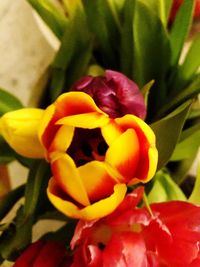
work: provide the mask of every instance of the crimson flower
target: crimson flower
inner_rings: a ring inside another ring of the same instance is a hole
[[[82,91],[90,95],[93,99],[98,107],[106,113],[112,118],[122,117],[124,115],[128,114],[132,114],[144,119],[146,115],[146,109],[143,97],[136,83],[129,79],[121,73],[115,71],[109,70],[105,70],[105,76],[100,76],[94,77],[89,75],[81,78],[72,88],[73,91]]]
[[[151,205],[153,216],[148,212],[146,208],[137,208],[136,206],[141,200],[143,193],[143,188],[140,187],[128,195],[117,209],[111,214],[99,220],[87,222],[82,220],[78,224],[73,238],[71,242],[71,249],[75,248],[74,261],[71,267],[133,267],[195,267],[200,266],[200,207],[187,202],[176,201],[154,204]]]
[[[20,256],[16,261],[13,267],[45,267],[68,267],[71,265],[69,256],[66,248],[64,244],[60,242],[54,241],[48,241],[40,240],[30,245]]]

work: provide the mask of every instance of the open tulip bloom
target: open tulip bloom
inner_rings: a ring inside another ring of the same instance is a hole
[[[1,120],[1,124],[2,132],[7,140],[15,150],[22,154],[22,149],[18,149],[18,138],[13,139],[12,135],[7,134],[15,128],[15,132],[17,133],[23,130],[23,143],[19,144],[26,149],[25,156],[31,156],[31,152],[33,151],[32,157],[37,156],[35,152],[37,139],[38,155],[39,155],[43,154],[50,163],[53,177],[50,179],[47,191],[50,200],[56,208],[66,215],[73,218],[81,218],[87,220],[91,220],[102,217],[109,214],[121,203],[125,196],[127,189],[127,185],[133,185],[139,182],[145,183],[149,181],[155,173],[157,165],[157,150],[155,146],[155,135],[149,126],[141,119],[132,114],[128,114],[118,118],[112,118],[98,107],[90,96],[83,92],[69,92],[63,94],[51,105],[44,111],[39,110],[25,109],[12,112],[4,115]],[[35,121],[33,129],[24,126],[23,119],[28,117],[31,121]],[[17,117],[17,121],[16,126],[9,122]],[[38,136],[36,129],[35,125],[38,125]],[[36,134],[33,144],[33,134]],[[25,133],[26,129],[31,135]],[[37,118],[40,113],[40,119]]]
[[[27,0],[42,18],[59,40],[60,45],[51,66],[51,70],[40,101],[40,108],[25,108],[18,99],[0,88],[0,164],[6,165],[15,159],[29,170],[26,182],[18,187],[11,189],[6,195],[0,186],[0,229],[0,265],[6,261],[12,262],[14,267],[200,267],[200,262],[200,168],[197,172],[197,180],[188,171],[196,156],[200,142],[200,132],[199,123],[200,117],[198,95],[200,91],[200,35],[195,38],[191,35],[189,48],[183,49],[193,22],[198,22],[200,0],[83,0],[60,0],[58,9],[51,0]],[[62,224],[54,231],[48,225],[38,238],[35,234],[43,219],[57,220]],[[11,212],[17,210],[16,215]]]

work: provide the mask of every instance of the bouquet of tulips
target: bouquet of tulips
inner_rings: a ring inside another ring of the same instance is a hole
[[[200,143],[200,106],[198,98],[200,91],[200,76],[199,72],[200,60],[200,34],[191,34],[191,29],[198,19],[200,1],[142,0],[63,0],[55,5],[51,0],[27,0],[37,12],[60,41],[60,47],[50,67],[48,80],[46,84],[38,107],[24,108],[19,100],[1,88],[0,93],[0,163],[5,165],[15,159],[30,170],[25,184],[11,190],[0,199],[0,219],[4,221],[0,225],[0,263],[10,262],[13,267],[148,267],[200,267],[200,168],[195,177],[189,174],[189,170],[197,154]],[[62,222],[61,226],[53,232],[47,225],[45,233],[36,240],[32,235],[33,226],[38,222],[42,223],[44,219],[49,219],[49,226],[54,220]],[[12,210],[16,203],[20,203],[14,217],[8,220],[6,216]],[[189,44],[185,50],[185,43]]]

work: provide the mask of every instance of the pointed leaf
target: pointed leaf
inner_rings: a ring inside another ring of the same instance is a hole
[[[185,103],[178,108],[173,112],[171,113],[166,117],[150,125],[154,132],[156,136],[156,146],[158,150],[158,156],[159,154],[158,162],[158,166],[157,168],[158,170],[167,163],[171,156],[175,148],[176,144],[178,141],[180,134],[188,112],[191,103],[190,101]]]
[[[100,0],[91,1],[89,0],[83,0],[85,10],[89,26],[95,37],[100,47],[99,51],[101,56],[103,67],[114,69],[118,68],[117,56],[119,52],[119,46],[115,44],[119,43],[119,30],[120,25],[118,24],[118,18],[116,22],[116,16],[110,6],[107,0],[104,1]]]
[[[174,151],[170,160],[173,161],[181,160],[186,159],[192,157],[196,154],[198,149],[200,146],[200,124],[198,124],[194,126],[184,131],[183,131],[181,136],[180,141],[177,145]]]
[[[159,16],[161,20],[164,25],[167,25],[168,21],[168,18],[172,2],[172,0],[151,0],[145,1],[147,0],[140,0],[145,4],[147,4],[149,8],[150,8]]]
[[[179,90],[177,94],[176,92],[173,94],[168,96],[166,104],[162,106],[162,107],[159,111],[158,115],[161,117],[168,113],[179,105],[180,105],[186,101],[195,97],[200,93],[200,75],[199,73],[190,84],[181,90]]]
[[[1,198],[0,205],[0,219],[1,221],[12,208],[16,203],[23,195],[25,186],[23,185],[22,185],[11,191],[2,199]]]
[[[9,145],[5,142],[3,138],[0,135],[0,164],[6,164],[10,162],[15,159],[16,154],[14,150],[11,149]]]
[[[73,83],[83,75],[86,73],[88,64],[91,57],[91,47],[92,43],[91,40],[91,36],[88,30],[86,22],[85,14],[81,5],[77,5],[75,10],[73,10],[73,16],[71,16],[68,24],[65,29],[64,35],[62,39],[61,46],[52,65],[52,77],[50,86],[51,100],[54,101],[57,96],[63,92],[69,90]]]
[[[33,7],[38,13],[44,21],[59,39],[63,36],[65,28],[67,24],[68,20],[67,18],[62,11],[57,8],[50,0],[27,0]]]
[[[133,24],[134,20],[135,0],[126,0],[125,3],[123,11],[123,15],[124,19],[122,26],[121,36],[120,63],[121,71],[129,77],[132,77],[133,69]]]
[[[150,203],[157,202],[162,202],[176,200],[180,200],[185,201],[186,199],[185,195],[184,194],[177,184],[175,183],[169,175],[170,174],[163,172],[165,171],[159,171],[154,178],[154,184],[148,196],[148,199]]]
[[[169,69],[170,51],[169,40],[167,32],[158,15],[151,9],[147,5],[140,1],[136,1],[135,8],[134,20],[133,25],[133,68],[133,73],[131,78],[141,87],[148,82],[153,79],[156,81],[149,95],[148,115],[148,119],[152,120],[156,112],[162,105],[162,103],[166,101],[166,76]]]
[[[197,205],[200,205],[200,195],[199,191],[200,185],[200,164],[199,162],[197,169],[197,175],[195,185],[191,195],[190,196],[188,200],[190,202]]]
[[[179,74],[182,79],[187,81],[188,80],[192,78],[200,66],[200,58],[199,54],[200,48],[200,34],[198,34],[198,35],[192,43],[190,48],[187,54],[183,63],[180,68],[180,74]]]
[[[194,4],[194,0],[185,0],[178,11],[174,22],[171,30],[170,37],[171,49],[172,53],[171,60],[171,64],[172,66],[177,64],[179,60],[180,55],[185,41],[186,39],[191,26],[193,14]]]
[[[22,103],[14,96],[6,91],[2,89],[0,89],[0,116],[1,116],[5,113],[9,111],[19,109],[23,107]]]

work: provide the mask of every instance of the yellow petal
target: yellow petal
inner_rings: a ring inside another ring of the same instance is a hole
[[[70,125],[70,126],[83,128],[92,129],[106,125],[109,121],[109,120],[108,116],[105,115],[100,113],[94,112],[90,112],[92,113],[87,113],[69,116],[63,118],[59,120],[58,120],[56,124],[63,125]]]
[[[18,110],[9,112],[3,115],[0,120],[0,132],[9,145],[19,154],[26,157],[35,158],[44,158],[44,150],[39,140],[38,136],[38,132],[39,124],[44,112],[43,110],[34,108],[25,108]]]
[[[85,206],[89,205],[90,203],[83,183],[81,179],[80,178],[79,173],[74,162],[71,157],[64,153],[54,152],[56,153],[52,153],[51,165],[54,178],[65,193],[66,193],[73,199],[79,203]]]
[[[123,132],[113,119],[110,119],[110,122],[101,128],[101,132],[104,139],[108,145],[111,145],[122,133]]]
[[[148,152],[149,160],[149,168],[146,180],[145,182],[149,181],[154,175],[156,171],[157,167],[158,157],[158,152],[156,148],[157,147],[152,147],[154,146],[150,147]]]
[[[88,221],[101,218],[106,216],[114,211],[120,204],[123,200],[125,196],[127,189],[125,184],[119,184],[115,185],[113,194],[107,198],[101,200],[93,204],[81,209],[71,202],[60,197],[59,191],[57,189],[57,185],[54,180],[54,179],[49,180],[49,185],[47,191],[48,196],[53,205],[61,212],[67,216],[69,217],[86,220]]]
[[[84,185],[85,189],[86,190],[90,200],[90,202],[94,202],[106,197],[112,194],[114,185],[117,183],[109,174],[105,165],[103,162],[96,161],[92,161],[78,168],[79,173]]]
[[[41,143],[42,143],[44,147],[48,149],[53,139],[54,135],[56,131],[54,130],[55,126],[54,127],[55,120],[54,116],[55,112],[55,105],[53,104],[49,106],[48,107],[44,112],[42,119],[41,119],[38,131],[38,135]],[[58,127],[58,125],[56,128],[57,131]]]
[[[54,138],[48,151],[50,154],[55,151],[62,152],[66,152],[66,151],[69,147],[72,141],[74,133],[74,127],[70,126],[69,126],[64,125],[60,127],[56,133]]]
[[[106,115],[102,110],[98,108],[91,96],[83,92],[69,92],[63,94],[59,96],[55,103],[56,109],[56,114],[57,112],[59,118],[65,117],[68,116],[81,114],[86,113],[95,112],[100,113]]]
[[[144,121],[137,117],[133,115],[128,114],[120,118],[116,118],[115,120],[118,125],[124,130],[131,128],[135,129],[135,130],[137,134],[137,130],[142,131],[145,136],[150,144],[154,144],[155,146],[155,135],[153,131]]]
[[[127,182],[135,176],[135,172],[137,168],[138,163],[140,154],[140,147],[137,135],[133,129],[128,129],[127,131],[123,133],[120,137],[116,139],[106,152],[105,161],[107,163],[113,167],[115,169],[122,175],[123,179],[122,181],[127,183]]]

